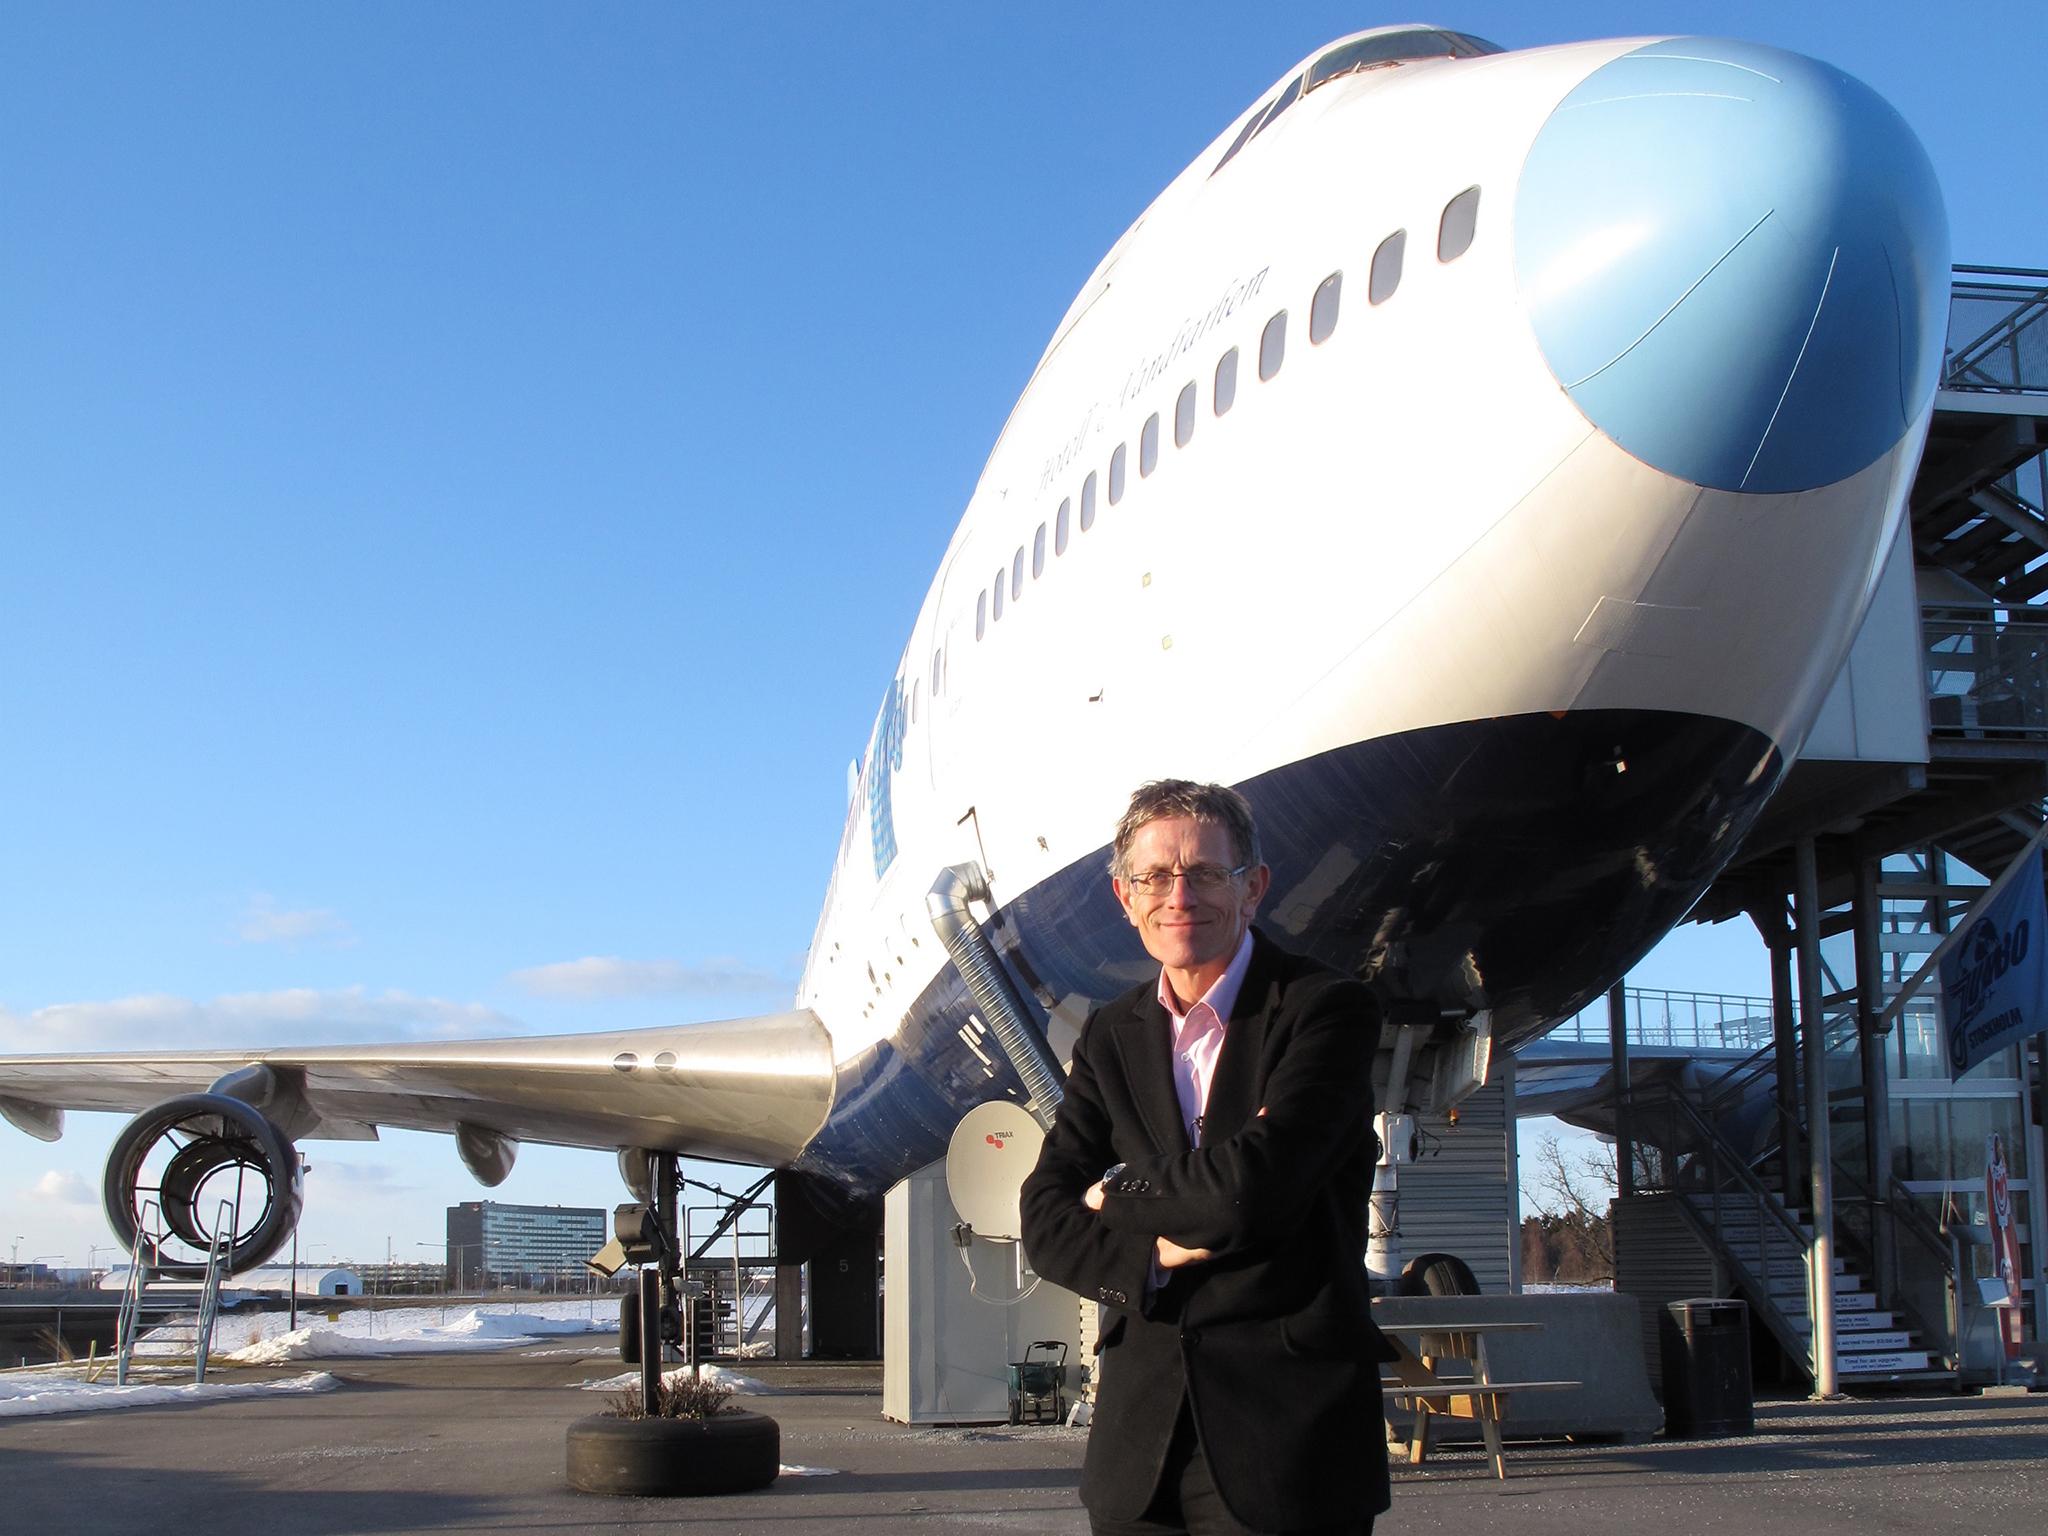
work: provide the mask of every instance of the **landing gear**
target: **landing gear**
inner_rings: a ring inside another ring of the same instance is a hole
[[[592,1264],[607,1275],[628,1263],[639,1266],[637,1290],[621,1298],[620,1352],[626,1364],[639,1366],[639,1416],[611,1411],[576,1420],[567,1433],[568,1484],[577,1491],[613,1495],[697,1495],[730,1493],[768,1486],[779,1473],[779,1426],[772,1418],[728,1406],[708,1416],[662,1416],[664,1351],[684,1352],[686,1307],[682,1283],[686,1258],[680,1241],[678,1157],[672,1153],[644,1152],[621,1157],[622,1171],[632,1162],[645,1179],[628,1174],[628,1184],[644,1201],[614,1209],[614,1241]]]
[[[649,1414],[657,1412],[665,1346],[680,1348],[684,1339],[682,1291],[683,1257],[679,1238],[677,1156],[671,1152],[646,1153],[649,1177],[646,1204],[620,1206],[614,1211],[615,1252],[623,1261],[638,1265],[638,1291],[621,1298],[620,1352],[623,1363],[640,1365],[642,1408]]]

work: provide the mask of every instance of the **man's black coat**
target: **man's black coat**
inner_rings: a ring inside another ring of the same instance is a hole
[[[1389,1504],[1378,1363],[1392,1356],[1370,1319],[1364,1252],[1374,1153],[1370,1071],[1379,1036],[1379,1009],[1366,987],[1313,961],[1288,954],[1255,931],[1254,950],[1211,1083],[1200,1148],[1189,1148],[1171,1072],[1171,1024],[1151,982],[1096,1010],[1078,1038],[1062,1107],[1022,1195],[1023,1245],[1034,1270],[1105,1307],[1099,1361],[1100,1387],[1080,1491],[1089,1510],[1104,1519],[1138,1519],[1149,1502],[1185,1395],[1217,1489],[1236,1520],[1256,1530],[1280,1530],[1361,1520]],[[1215,1253],[1215,1258],[1174,1271],[1162,1290],[1145,1294],[1155,1235]],[[1095,1214],[1081,1196],[1114,1163],[1126,1165]]]

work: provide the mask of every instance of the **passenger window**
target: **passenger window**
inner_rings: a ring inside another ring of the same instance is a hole
[[[1474,185],[1455,196],[1445,207],[1440,224],[1438,244],[1438,257],[1443,263],[1455,260],[1469,250],[1475,235],[1481,189]]]
[[[1140,477],[1147,477],[1156,469],[1159,447],[1159,415],[1155,412],[1147,420],[1141,432]]]
[[[936,699],[941,689],[943,650],[935,650],[933,655],[931,673],[931,681],[933,692]]]
[[[977,600],[975,626],[975,636],[978,641],[983,638],[985,632],[987,619],[987,592],[983,591],[977,595]]]
[[[1092,528],[1096,513],[1096,475],[1092,471],[1084,480],[1079,517],[1079,528],[1084,532]]]
[[[1054,549],[1056,556],[1064,554],[1069,542],[1069,524],[1071,499],[1063,499],[1056,516]]]
[[[917,723],[921,685],[919,680],[913,678],[913,686],[910,701],[909,717],[912,724]]]
[[[1368,295],[1369,304],[1376,305],[1385,302],[1397,289],[1401,278],[1405,243],[1405,230],[1398,230],[1381,242],[1374,255],[1371,266]]]
[[[1234,347],[1227,351],[1219,361],[1215,372],[1213,390],[1213,414],[1220,416],[1228,412],[1234,403],[1237,375],[1238,349]]]
[[[999,622],[1004,614],[1006,574],[1004,569],[998,567],[993,584],[992,620]]]
[[[1312,302],[1309,336],[1312,345],[1320,345],[1333,332],[1338,319],[1341,295],[1342,273],[1336,272],[1327,277],[1317,289]]]
[[[1174,439],[1177,448],[1185,447],[1192,437],[1195,423],[1196,385],[1191,381],[1183,387],[1176,404]]]
[[[1011,570],[1011,599],[1020,597],[1024,579],[1025,559],[1025,548],[1020,544],[1014,555]]]
[[[1279,372],[1284,360],[1287,312],[1283,310],[1274,315],[1266,325],[1260,345],[1259,374],[1261,381],[1268,381]]]
[[[1109,473],[1108,498],[1111,505],[1117,505],[1123,497],[1125,483],[1127,454],[1126,445],[1120,443],[1112,455]]]
[[[1034,580],[1042,575],[1046,560],[1047,528],[1042,522],[1037,528],[1034,538],[1032,549],[1031,573]]]

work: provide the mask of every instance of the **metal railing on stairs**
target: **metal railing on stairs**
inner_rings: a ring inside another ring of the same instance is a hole
[[[1674,1092],[1639,1095],[1630,1107],[1637,1133],[1647,1145],[1637,1164],[1637,1187],[1642,1193],[1667,1195],[1682,1220],[1730,1276],[1786,1355],[1812,1375],[1814,1297],[1809,1269],[1811,1231],[1757,1172],[1749,1157],[1721,1134],[1713,1113]],[[1873,1380],[1956,1376],[1962,1361],[1961,1255],[1957,1237],[1938,1228],[1913,1206],[1910,1192],[1894,1178],[1886,1202],[1875,1199],[1860,1178],[1836,1163],[1837,1284],[1845,1268],[1872,1278],[1878,1311],[1866,1304],[1845,1323],[1838,1294],[1835,1354],[1841,1371],[1861,1369]]]
[[[1941,383],[1946,389],[2003,393],[2048,392],[2048,270],[1956,265]]]
[[[140,1331],[141,1298],[150,1274],[159,1263],[161,1243],[161,1211],[153,1199],[145,1204],[138,1223],[118,1314],[116,1384],[127,1386],[135,1347]]]
[[[1959,1284],[1964,1265],[1958,1233],[1940,1228],[1917,1207],[1909,1190],[1894,1176],[1889,1182],[1888,1198],[1880,1202],[1859,1175],[1838,1160],[1834,1163],[1836,1234],[1844,1249],[1865,1262],[1876,1283],[1880,1302],[1897,1313],[1942,1357],[1943,1369],[1954,1373],[1962,1368],[1963,1301]]]
[[[1741,1156],[1730,1150],[1698,1108],[1676,1093],[1660,1093],[1634,1098],[1629,1109],[1637,1135],[1661,1155],[1639,1160],[1638,1191],[1669,1194],[1685,1222],[1738,1282],[1754,1311],[1790,1359],[1803,1360],[1812,1371],[1810,1334],[1780,1306],[1772,1280],[1804,1274],[1808,1236]]]
[[[127,1386],[138,1346],[142,1341],[142,1297],[149,1284],[162,1268],[163,1220],[156,1201],[148,1201],[142,1210],[118,1314],[116,1384]],[[190,1325],[194,1381],[204,1383],[209,1363],[212,1338],[219,1311],[222,1281],[229,1275],[233,1235],[237,1231],[238,1203],[221,1200],[208,1247],[195,1318]],[[179,1324],[162,1324],[150,1335],[157,1343],[171,1342]]]

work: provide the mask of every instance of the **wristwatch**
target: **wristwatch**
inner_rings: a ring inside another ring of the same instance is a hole
[[[1125,1162],[1119,1162],[1112,1165],[1103,1172],[1099,1181],[1107,1191],[1123,1172],[1127,1165]]]

